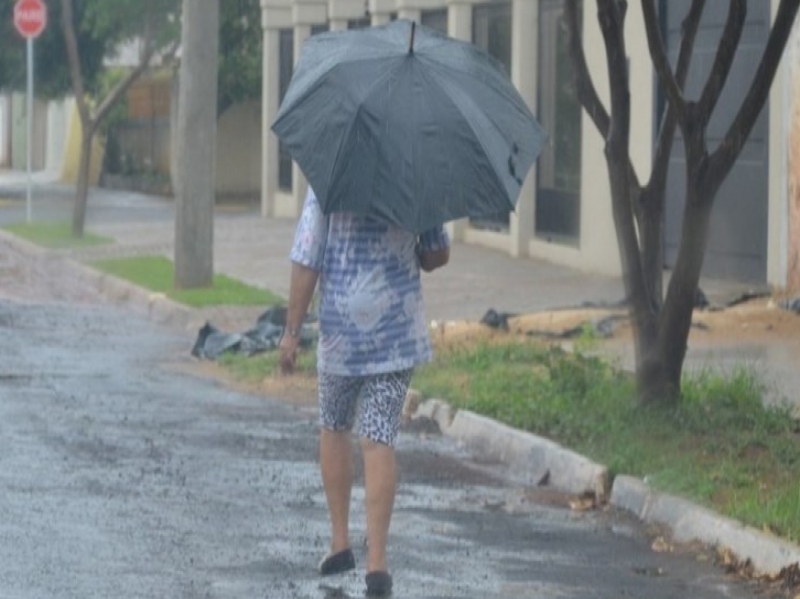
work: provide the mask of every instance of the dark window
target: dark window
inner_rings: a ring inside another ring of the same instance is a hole
[[[330,26],[328,22],[323,24],[319,24],[311,26],[311,36],[316,35],[320,33],[324,33],[330,31]]]
[[[512,8],[510,0],[501,2],[494,2],[475,6],[473,10],[473,42],[502,63],[507,73],[511,74]]]
[[[549,135],[548,145],[539,158],[535,226],[536,235],[554,241],[573,243],[578,241],[580,232],[581,136],[581,108],[574,85],[572,64],[569,58],[564,10],[564,0],[540,0],[539,39],[538,119]]]
[[[294,34],[293,29],[281,29],[279,36],[279,100],[282,102],[290,83],[293,71],[294,59]],[[292,168],[292,158],[282,142],[279,142],[279,160],[278,179],[279,189],[286,191],[291,191],[293,183]]]
[[[348,29],[352,30],[356,29],[360,29],[367,28],[371,26],[371,18],[367,15],[357,19],[352,19],[348,21]]]
[[[440,9],[438,10],[424,10],[421,14],[421,23],[422,25],[438,31],[446,35],[448,32],[448,9]]]
[[[473,42],[485,50],[502,64],[508,75],[511,71],[512,6],[510,1],[504,1],[478,5],[473,8]],[[509,213],[505,212],[500,214],[479,219],[472,219],[471,224],[477,228],[501,231],[507,231],[509,226]]]

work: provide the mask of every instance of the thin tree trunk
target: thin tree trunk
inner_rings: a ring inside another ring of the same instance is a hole
[[[663,289],[664,241],[663,220],[664,190],[650,188],[640,192],[640,202],[645,206],[639,224],[639,230],[644,281],[646,292],[651,309],[657,313],[663,305]],[[660,197],[653,196],[660,193]]]
[[[79,238],[83,237],[87,203],[88,199],[89,183],[91,165],[92,143],[95,131],[95,126],[91,123],[82,124],[81,149],[75,200],[74,204],[72,226],[72,233],[74,237]]]
[[[656,343],[642,365],[638,380],[640,397],[644,403],[660,403],[673,404],[679,402],[681,390],[680,386],[683,367],[695,304],[695,294],[698,286],[708,239],[711,213],[711,202],[705,201],[706,194],[698,177],[691,177],[687,182],[686,194],[687,200],[684,216],[680,248],[667,293],[659,324]]]

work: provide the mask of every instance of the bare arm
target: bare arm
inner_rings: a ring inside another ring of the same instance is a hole
[[[308,310],[319,276],[319,272],[293,261],[291,272],[289,301],[287,311],[285,329],[280,343],[281,359],[281,368],[284,373],[290,373],[294,371],[297,350],[300,339],[300,331]]]

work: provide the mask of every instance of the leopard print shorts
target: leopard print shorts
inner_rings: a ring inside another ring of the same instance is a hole
[[[319,392],[320,426],[328,430],[337,431],[351,431],[355,423],[357,412],[360,406],[358,435],[374,442],[393,447],[400,425],[400,419],[407,391],[412,377],[413,369],[367,376],[342,376],[320,372],[318,382]]]

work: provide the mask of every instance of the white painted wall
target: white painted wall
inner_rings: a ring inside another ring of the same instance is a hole
[[[776,226],[779,227],[780,244],[775,250],[778,254],[774,265],[776,277],[785,276],[785,286],[793,292],[800,291],[800,19],[798,19],[782,65],[783,87],[782,99],[784,120],[786,136],[780,140],[786,143],[787,160],[781,162],[784,171],[779,175],[778,198],[776,202]],[[789,217],[782,220],[789,225],[782,227],[781,216]],[[781,197],[785,198],[784,202],[779,201]]]
[[[74,98],[66,98],[61,100],[49,102],[47,108],[46,140],[45,157],[45,170],[60,173],[63,171],[67,137],[70,125],[69,120],[74,113]]]
[[[10,114],[10,108],[7,96],[3,95],[0,95],[0,168],[8,167],[9,156],[8,156],[10,144],[10,129],[8,121]]]
[[[261,142],[262,132],[260,103],[251,102],[234,105],[220,117],[217,127],[217,192],[219,196],[258,197],[261,183]]]

